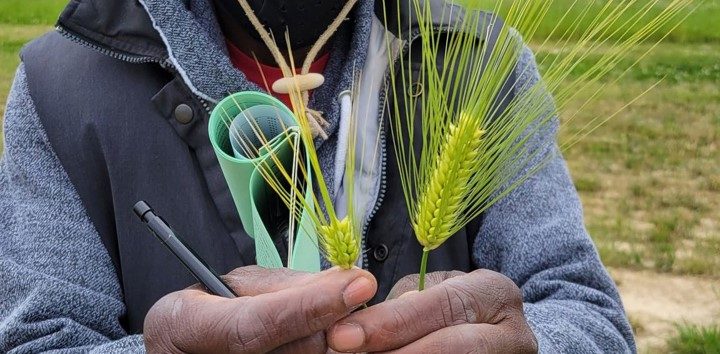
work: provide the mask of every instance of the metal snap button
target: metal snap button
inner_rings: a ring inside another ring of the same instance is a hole
[[[174,113],[175,118],[179,123],[183,124],[187,124],[191,122],[193,118],[194,114],[193,109],[189,105],[185,104],[180,104],[175,108]]]
[[[377,261],[381,262],[387,259],[388,255],[389,255],[389,251],[388,247],[384,244],[380,244],[374,248],[373,255],[374,259]]]

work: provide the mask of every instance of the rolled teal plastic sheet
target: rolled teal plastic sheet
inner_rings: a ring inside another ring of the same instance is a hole
[[[245,230],[255,240],[256,258],[258,265],[269,268],[279,268],[283,266],[279,253],[274,245],[265,222],[282,222],[268,219],[269,207],[268,202],[275,192],[266,182],[258,168],[259,163],[268,167],[264,170],[277,170],[276,162],[281,162],[288,171],[292,163],[294,147],[300,140],[299,127],[291,111],[282,103],[269,95],[257,92],[241,92],[231,95],[219,102],[211,114],[209,125],[209,136]],[[295,231],[294,245],[289,268],[305,271],[316,272],[320,270],[320,258],[316,235],[308,214],[304,210]],[[307,193],[304,197],[307,205],[312,206],[312,176],[308,176],[305,188]],[[306,170],[309,174],[311,170],[307,165]],[[279,181],[284,178],[278,175]]]

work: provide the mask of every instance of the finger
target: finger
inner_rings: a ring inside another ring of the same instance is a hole
[[[440,284],[420,292],[407,294],[401,298],[388,301],[354,313],[328,330],[328,344],[335,350],[347,352],[370,352],[402,347],[442,328],[467,323],[486,323],[495,324],[506,318],[509,311],[522,311],[522,296],[512,281],[498,273],[487,271],[476,271],[469,274],[452,278]]]
[[[356,268],[349,270],[331,269],[304,286],[282,290],[277,292],[260,295],[250,300],[258,305],[245,307],[247,313],[241,318],[255,318],[258,324],[249,338],[258,343],[261,348],[273,348],[299,338],[305,337],[326,329],[340,318],[344,317],[361,304],[370,300],[376,291],[377,285],[373,276],[367,272]],[[247,342],[242,338],[237,338],[242,342]]]
[[[225,275],[221,276],[224,282],[236,292],[240,296],[255,296],[261,294],[278,291],[306,284],[313,278],[319,276],[320,273],[310,273],[297,271],[286,268],[269,269],[258,266],[248,266],[237,268]]]
[[[208,294],[197,284],[185,290],[171,293],[163,297],[154,304],[145,317],[143,339],[147,353],[185,353],[202,347],[197,343],[204,343],[203,347],[218,353],[226,353],[230,352],[226,345],[217,339],[215,328],[202,328],[201,326],[210,320],[203,318],[209,315],[203,309],[210,303],[224,302],[229,300]],[[244,302],[246,298],[236,299],[236,302]]]
[[[227,340],[233,331],[244,330],[244,326],[237,326],[233,329],[233,323],[228,318],[227,312],[249,306],[250,297],[241,297],[233,299],[224,298],[212,295],[204,291],[198,283],[185,290],[172,293],[165,296],[155,303],[145,318],[143,339],[148,353],[184,353],[199,352],[228,353],[241,352],[239,347],[233,342]]]
[[[418,290],[419,278],[419,274],[414,274],[403,277],[395,284],[387,296],[386,300],[398,298],[404,294],[409,292]],[[459,271],[441,271],[439,272],[434,272],[426,274],[425,285],[426,289],[441,283],[446,280],[455,277],[465,275],[466,273]]]
[[[321,274],[302,286],[282,290],[277,292],[264,294],[250,298],[242,308],[224,312],[228,314],[229,327],[244,327],[243,331],[231,331],[228,338],[244,351],[267,351],[301,338],[307,337],[324,330],[341,318],[346,316],[355,308],[371,299],[377,289],[375,278],[368,272],[358,269],[346,270],[332,269]]]
[[[392,351],[384,352],[393,354],[454,353],[537,353],[537,344],[523,333],[516,333],[510,328],[501,325],[479,324],[465,324],[441,329],[403,347]]]
[[[327,346],[324,331],[321,331],[311,336],[299,339],[283,345],[276,349],[270,352],[274,354],[284,354],[307,353],[314,353],[323,354],[327,353]]]
[[[202,291],[187,290],[170,294],[156,304],[147,318],[160,323],[146,324],[145,328],[154,329],[147,340],[152,344],[161,343],[161,348],[184,352],[266,352],[282,345],[314,334],[325,329],[340,318],[345,316],[353,309],[373,297],[377,287],[375,280],[368,272],[358,269],[346,270],[332,269],[321,273],[316,278],[302,286],[256,296],[228,299],[210,295]]]

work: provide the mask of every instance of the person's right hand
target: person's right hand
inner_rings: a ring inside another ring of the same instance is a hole
[[[376,279],[369,273],[356,268],[349,270],[332,269],[316,274],[297,272],[286,269],[268,269],[252,266],[237,269],[222,278],[240,296],[232,300],[208,294],[198,285],[166,295],[153,305],[146,316],[144,324],[144,341],[148,353],[239,353],[282,352],[325,353],[327,349],[324,332],[327,328],[373,297],[377,289]]]

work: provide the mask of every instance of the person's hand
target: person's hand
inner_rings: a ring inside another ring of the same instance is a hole
[[[510,279],[498,273],[486,270],[479,270],[468,274],[460,272],[439,272],[427,274],[425,291],[417,292],[418,275],[408,276],[396,284],[385,302],[354,313],[341,320],[327,331],[327,341],[332,349],[342,352],[367,352],[390,351],[401,353],[537,353],[536,339],[524,317],[521,291]]]
[[[316,274],[296,272],[286,269],[267,269],[254,266],[239,268],[222,278],[240,297],[232,300],[208,294],[198,285],[166,295],[153,305],[146,317],[144,324],[144,340],[147,351],[151,353],[256,353],[273,351],[280,352],[325,353],[327,349],[324,332],[328,327],[373,297],[377,289],[376,279],[369,273],[359,269],[346,270],[332,269]]]

